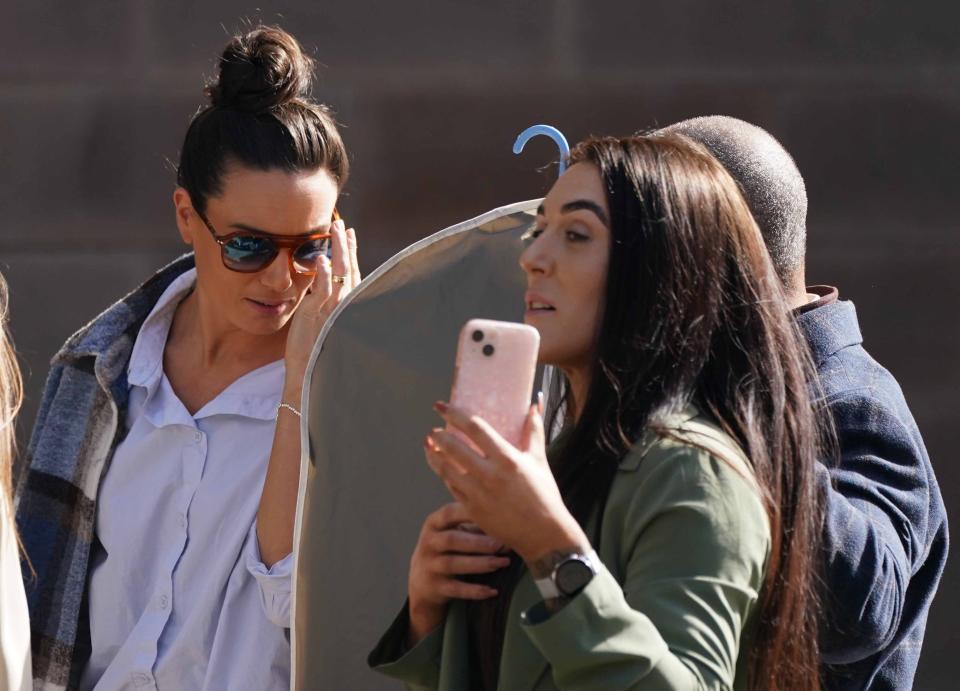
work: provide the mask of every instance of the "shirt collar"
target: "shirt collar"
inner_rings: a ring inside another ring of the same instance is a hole
[[[150,395],[155,392],[163,373],[163,354],[170,328],[178,305],[194,288],[196,281],[196,268],[191,268],[176,278],[164,291],[142,325],[133,348],[128,368],[128,384],[145,387]]]
[[[285,364],[283,360],[277,360],[250,372],[237,379],[193,416],[197,420],[215,415],[235,415],[269,421],[276,420],[277,407],[280,403],[285,375]]]
[[[163,369],[163,354],[176,309],[182,301],[194,288],[196,281],[196,269],[190,269],[171,283],[164,292],[142,325],[133,348],[128,369],[128,381],[131,386],[140,386],[146,389],[145,414],[157,428],[169,424],[189,424],[193,420],[218,415],[235,415],[269,421],[276,419],[276,410],[281,398],[285,371],[284,360],[277,360],[241,376],[191,417],[165,380]]]
[[[807,294],[816,296],[816,298],[793,310],[794,316],[798,316],[830,304],[837,302],[839,298],[839,293],[838,288],[832,286],[820,285],[806,287]]]
[[[796,321],[810,348],[815,364],[819,367],[831,356],[845,348],[862,344],[862,338],[854,305],[851,301],[837,301],[813,310],[807,311],[797,316]]]

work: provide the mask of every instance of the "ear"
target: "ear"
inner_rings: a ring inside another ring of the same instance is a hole
[[[182,239],[188,245],[193,246],[193,233],[194,226],[192,217],[195,213],[189,193],[183,187],[177,187],[174,191],[173,196],[173,200],[177,225]]]

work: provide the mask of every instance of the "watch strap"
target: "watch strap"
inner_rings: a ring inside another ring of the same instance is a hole
[[[561,594],[554,581],[552,574],[549,576],[534,580],[534,582],[544,600],[549,600],[561,597]]]

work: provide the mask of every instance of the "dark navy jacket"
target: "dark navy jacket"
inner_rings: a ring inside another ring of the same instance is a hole
[[[924,443],[896,380],[865,351],[853,302],[836,301],[798,315],[797,322],[808,340],[837,430],[841,459],[837,467],[820,465],[817,476],[827,494],[825,535],[827,596],[824,605],[826,628],[821,637],[825,682],[827,689],[911,690],[928,615],[944,566],[949,545],[945,508]]]

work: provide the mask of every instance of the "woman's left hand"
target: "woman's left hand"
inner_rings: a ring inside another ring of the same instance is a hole
[[[471,518],[487,535],[500,541],[518,553],[529,564],[555,551],[589,551],[589,541],[581,528],[565,506],[546,457],[543,420],[537,406],[530,406],[520,447],[514,447],[480,417],[467,415],[463,410],[439,402],[434,408],[448,424],[461,432],[479,449],[480,454],[455,434],[441,429],[432,430],[425,443],[427,462],[458,501],[463,504]]]
[[[285,356],[288,381],[302,381],[313,348],[323,326],[335,308],[361,280],[357,256],[357,246],[356,235],[353,229],[346,229],[342,219],[332,223],[331,232],[332,259],[321,257],[316,274],[308,292],[303,298],[292,318],[287,336]]]
[[[291,319],[286,339],[284,358],[286,373],[280,401],[296,409],[300,407],[306,367],[321,329],[335,308],[360,281],[356,237],[353,229],[346,230],[343,221],[337,220],[332,226],[332,261],[322,256],[309,290],[302,299]],[[274,440],[257,516],[257,535],[262,562],[269,567],[292,552],[301,456],[299,414],[284,413],[278,408]]]

